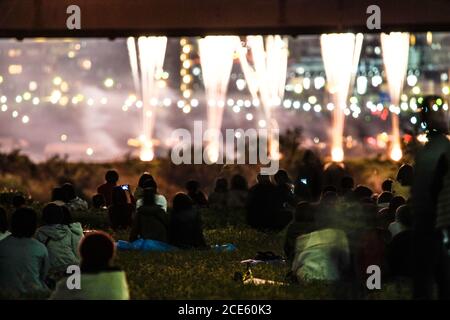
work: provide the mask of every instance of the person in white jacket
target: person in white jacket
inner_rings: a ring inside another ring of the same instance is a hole
[[[112,266],[113,260],[115,256],[115,244],[111,236],[104,232],[100,231],[96,231],[88,234],[82,239],[79,249],[81,257],[81,265],[80,284],[79,288],[68,288],[69,277],[58,282],[55,290],[49,299],[56,300],[129,300],[129,289],[126,277],[125,272]]]
[[[51,203],[44,207],[42,215],[45,225],[42,226],[36,231],[35,238],[46,246],[49,253],[50,266],[49,277],[56,281],[64,275],[69,265],[79,265],[78,245],[83,234],[83,230],[81,224],[77,223],[72,223],[64,224],[64,207]]]
[[[316,220],[318,224],[317,231],[302,235],[296,239],[295,254],[292,267],[292,271],[299,281],[322,280],[320,281],[334,282],[342,279],[350,266],[350,249],[348,240],[345,232],[334,227],[332,221],[334,212],[333,207],[329,206],[321,205],[321,209],[316,213],[319,217]]]

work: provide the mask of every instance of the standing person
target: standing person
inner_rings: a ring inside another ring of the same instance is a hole
[[[116,186],[119,179],[119,174],[114,170],[108,170],[105,175],[105,180],[106,182],[101,185],[97,188],[97,193],[103,195],[105,202],[106,206],[107,206],[111,205],[112,201],[112,189]]]
[[[0,241],[4,239],[10,235],[11,234],[8,230],[8,221],[6,212],[1,206],[0,209]]]
[[[129,203],[126,193],[120,186],[113,187],[112,198],[112,203],[108,209],[108,213],[111,225],[114,230],[121,229],[125,229],[131,225],[132,216],[134,212],[135,208],[133,204]]]
[[[0,242],[0,286],[2,294],[11,293],[12,295],[21,294],[48,294],[48,289],[45,282],[49,266],[48,252],[46,247],[37,240],[33,238],[37,225],[37,216],[35,211],[29,208],[20,208],[13,213],[11,219],[11,235]]]
[[[129,290],[125,272],[113,266],[113,261],[115,257],[115,244],[110,235],[100,231],[89,233],[80,244],[80,248],[81,262],[80,266],[81,272],[81,290],[74,289],[70,290],[67,286],[67,280],[63,279],[57,284],[56,289],[49,299],[60,300],[130,300]]]
[[[227,208],[228,196],[228,181],[224,178],[218,178],[216,181],[215,188],[213,192],[209,195],[208,200],[210,207],[219,210],[223,210]]]
[[[280,230],[287,226],[292,220],[295,209],[296,204],[294,192],[294,187],[286,171],[282,169],[279,169],[274,176],[275,187],[275,191],[273,196],[275,200],[275,205],[277,209],[277,213],[273,220],[273,224],[275,228],[279,228]]]
[[[412,209],[414,218],[413,229],[414,261],[413,269],[414,299],[429,299],[433,297],[433,286],[437,285],[439,298],[450,299],[450,290],[448,252],[444,249],[447,241],[446,232],[448,226],[437,224],[437,200],[442,188],[444,178],[448,171],[446,154],[450,147],[450,143],[447,137],[448,131],[448,113],[442,108],[443,100],[440,96],[426,96],[418,100],[422,127],[424,127],[427,134],[428,141],[424,147],[417,153],[415,161],[413,182],[411,192]]]
[[[228,197],[227,207],[231,209],[244,209],[245,207],[248,195],[248,183],[244,176],[238,174],[234,174],[231,179],[231,185]]]
[[[173,200],[173,209],[169,224],[170,239],[169,243],[180,248],[201,248],[206,247],[206,244],[203,233],[202,222],[198,211],[194,204],[193,200],[187,195],[183,193],[178,193]]]
[[[151,188],[145,188],[143,194],[143,204],[137,209],[135,218],[133,221],[132,228],[130,234],[130,242],[134,241],[140,238],[164,242],[168,242],[168,235],[169,219],[166,213],[155,201],[155,190]]]
[[[186,183],[186,188],[188,196],[194,201],[194,204],[200,207],[204,207],[208,205],[208,201],[205,195],[200,189],[200,185],[199,181],[191,180]]]

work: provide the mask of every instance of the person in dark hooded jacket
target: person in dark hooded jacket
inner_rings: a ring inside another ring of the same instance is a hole
[[[187,195],[183,193],[178,193],[173,200],[173,209],[170,221],[170,239],[169,243],[180,248],[199,248],[206,247],[206,243],[204,238],[202,224],[200,215],[197,209],[195,208],[193,200]]]
[[[140,238],[145,239],[155,240],[163,242],[168,242],[168,233],[169,221],[168,216],[164,210],[160,206],[155,203],[155,190],[151,188],[145,188],[143,191],[143,205],[137,209],[135,218],[133,222],[130,234],[130,241],[134,241]]]

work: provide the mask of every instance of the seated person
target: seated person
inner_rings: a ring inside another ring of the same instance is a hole
[[[47,276],[49,265],[48,252],[46,246],[33,238],[37,225],[37,216],[35,211],[29,208],[20,208],[13,213],[11,219],[11,235],[0,242],[0,286],[2,295],[8,294],[12,295],[29,294],[48,294],[49,292],[45,280]]]
[[[229,189],[228,196],[227,207],[231,209],[244,209],[245,207],[248,195],[248,183],[244,176],[237,174],[232,176],[230,184],[231,184],[230,191]]]
[[[157,193],[157,184],[155,180],[153,179],[148,179],[143,183],[144,189],[149,188],[153,189],[155,193],[154,198],[155,196],[155,204],[159,206],[166,212],[167,212],[167,202],[166,198],[162,195]],[[139,208],[143,203],[143,192],[142,194],[142,198],[141,198],[136,201],[136,207]]]
[[[129,300],[129,290],[125,272],[117,268],[111,266],[115,255],[115,244],[113,239],[107,234],[101,231],[98,231],[87,234],[80,243],[80,250],[81,262],[80,266],[81,272],[80,290],[68,288],[67,283],[68,279],[63,279],[59,281],[50,299],[61,300]]]
[[[396,277],[412,277],[413,255],[412,230],[411,232],[413,217],[409,205],[401,205],[396,212],[395,221],[389,225],[389,230],[392,235],[392,239],[387,247],[387,262],[391,276]]]
[[[341,281],[347,274],[350,267],[350,251],[348,239],[344,231],[334,228],[332,215],[336,212],[322,210],[320,220],[316,220],[317,230],[300,236],[296,239],[295,254],[292,266],[292,271],[299,282],[314,280],[319,280],[329,282]]]
[[[187,195],[191,198],[195,205],[199,207],[204,207],[208,205],[208,201],[205,195],[200,189],[200,185],[199,181],[191,180],[186,183],[186,185]]]
[[[204,238],[202,224],[199,212],[195,207],[192,199],[187,195],[183,193],[178,193],[173,200],[173,209],[169,225],[170,237],[169,243],[180,248],[199,248],[206,247],[206,243]]]
[[[20,208],[25,206],[26,202],[26,201],[25,197],[21,194],[16,194],[18,195],[13,196],[12,200],[12,204],[15,210],[19,209]]]
[[[208,200],[210,207],[215,209],[222,210],[226,209],[227,205],[228,195],[228,183],[226,179],[224,178],[220,178],[216,180],[216,183],[214,191],[209,195]]]
[[[62,187],[55,187],[54,189],[53,187],[51,198],[52,203],[54,203],[61,206],[64,205],[65,205],[65,196]]]
[[[284,243],[284,251],[288,261],[292,261],[294,257],[295,251],[295,247],[296,239],[300,236],[312,232],[314,229],[314,224],[315,206],[307,202],[301,202],[297,204],[293,222],[292,220],[287,229],[285,242]]]
[[[97,193],[101,195],[103,195],[105,202],[106,206],[109,206],[112,202],[112,189],[116,186],[119,179],[119,174],[114,170],[108,170],[105,175],[105,183],[104,183],[97,188]]]
[[[151,180],[155,181],[154,180],[153,176],[147,172],[144,172],[140,177],[138,182],[138,186],[137,186],[133,195],[135,200],[138,201],[138,200],[143,198],[143,191],[145,182]]]
[[[108,211],[105,201],[104,196],[101,194],[95,194],[92,198],[92,207],[91,212],[95,214],[101,215],[105,215]]]
[[[1,206],[0,209],[0,241],[4,239],[10,235],[11,234],[8,230],[8,220],[6,212]]]
[[[85,212],[88,210],[88,206],[87,202],[76,195],[74,186],[73,185],[69,183],[65,183],[62,187],[64,193],[65,199],[65,204],[69,209],[72,212],[82,211]]]
[[[57,280],[64,275],[69,265],[79,265],[78,249],[78,245],[83,233],[80,223],[73,224],[72,228],[68,225],[63,223],[66,218],[63,211],[63,206],[58,206],[53,203],[49,203],[44,208],[42,212],[42,217],[44,225],[38,228],[36,232],[35,238],[45,245],[48,251],[49,257],[49,278],[53,280]]]
[[[155,191],[151,188],[145,188],[143,191],[143,204],[137,209],[134,221],[133,222],[130,234],[130,242],[134,241],[140,238],[145,239],[149,239],[164,242],[168,242],[168,236],[169,218],[165,211],[160,206],[155,203]]]
[[[135,206],[130,202],[125,191],[119,186],[113,187],[112,199],[112,203],[108,210],[108,214],[111,225],[114,230],[125,229],[131,225],[132,217],[135,210]]]

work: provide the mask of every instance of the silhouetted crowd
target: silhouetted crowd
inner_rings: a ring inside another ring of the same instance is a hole
[[[26,199],[19,195],[12,199],[13,213],[8,216],[5,210],[0,208],[0,290],[14,294],[45,293],[55,299],[129,299],[129,292],[125,273],[112,265],[116,250],[114,240],[106,232],[84,230],[79,222],[73,220],[74,213],[103,214],[114,231],[129,232],[129,242],[141,239],[158,241],[183,249],[208,249],[203,232],[202,209],[207,208],[217,214],[233,211],[243,212],[245,222],[250,227],[284,239],[284,254],[289,265],[288,280],[294,282],[317,280],[334,283],[349,282],[365,288],[374,269],[379,269],[381,281],[399,281],[412,284],[415,298],[450,298],[450,280],[450,176],[448,169],[450,154],[447,126],[442,124],[442,118],[422,110],[434,103],[437,97],[427,97],[421,106],[424,120],[428,126],[428,143],[418,152],[413,166],[406,164],[401,165],[394,180],[387,179],[377,188],[381,192],[375,192],[365,185],[357,185],[343,164],[331,163],[324,166],[319,158],[311,151],[306,151],[293,180],[282,168],[273,176],[258,174],[254,185],[250,187],[245,177],[237,174],[228,179],[219,176],[212,191],[207,197],[198,181],[191,180],[186,183],[184,192],[176,193],[169,211],[167,198],[158,192],[157,180],[149,173],[142,174],[133,192],[129,184],[119,184],[119,174],[114,170],[106,171],[104,183],[100,185],[92,199],[93,208],[89,209],[86,201],[77,195],[75,187],[69,183],[53,188],[50,202],[43,207],[41,214],[42,223],[38,227],[38,216],[35,210],[26,206]],[[69,290],[66,280],[69,266],[80,266],[82,290]]]

